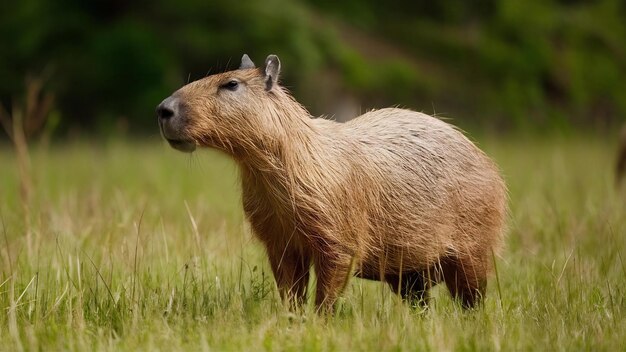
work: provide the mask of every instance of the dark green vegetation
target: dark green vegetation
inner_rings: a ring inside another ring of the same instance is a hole
[[[339,303],[338,315],[325,321],[311,311],[293,315],[281,306],[261,245],[252,238],[243,220],[235,165],[222,155],[204,151],[188,156],[157,142],[133,144],[118,142],[100,145],[76,144],[31,150],[35,190],[31,203],[30,236],[25,235],[14,157],[7,150],[1,151],[0,206],[0,350],[203,350],[334,351],[359,350],[538,350],[622,350],[626,343],[626,224],[624,195],[613,192],[613,151],[615,146],[600,137],[495,140],[480,137],[480,145],[500,163],[510,188],[511,218],[506,251],[497,259],[498,277],[492,277],[484,307],[468,313],[452,303],[445,289],[437,288],[429,312],[412,311],[383,284],[353,279]]]
[[[254,1],[199,0],[161,1],[129,1],[24,0],[1,2],[0,13],[0,101],[9,106],[12,97],[22,96],[24,79],[28,74],[47,77],[47,90],[56,96],[51,125],[60,125],[60,132],[75,129],[90,129],[102,132],[122,132],[128,129],[149,134],[154,130],[154,105],[187,80],[202,78],[210,69],[214,72],[236,67],[244,51],[259,63],[271,52],[280,55],[285,67],[284,82],[315,115],[335,112],[340,99],[362,109],[400,104],[417,110],[456,117],[464,127],[479,124],[493,128],[527,128],[534,131],[574,125],[606,128],[626,118],[626,4],[622,1],[518,0],[444,1],[302,1],[280,0]]]

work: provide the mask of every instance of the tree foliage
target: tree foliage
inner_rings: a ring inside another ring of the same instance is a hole
[[[285,70],[284,82],[315,114],[332,111],[334,97],[353,97],[362,109],[393,104],[455,116],[461,120],[503,126],[541,128],[565,125],[609,126],[626,117],[626,20],[626,8],[622,1],[531,0],[429,1],[320,1],[304,0],[230,1],[222,0],[136,1],[20,0],[0,4],[0,99],[8,106],[24,92],[24,77],[50,72],[46,88],[57,96],[55,108],[64,129],[76,128],[106,131],[122,124],[152,132],[155,105],[178,86],[212,72],[235,68],[244,51],[260,64],[268,53],[280,54]]]

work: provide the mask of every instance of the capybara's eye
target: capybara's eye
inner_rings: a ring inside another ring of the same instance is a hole
[[[236,80],[232,80],[228,82],[222,85],[221,84],[221,88],[227,89],[233,91],[237,90],[239,84]]]

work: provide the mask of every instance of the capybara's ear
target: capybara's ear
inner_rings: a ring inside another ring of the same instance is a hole
[[[241,64],[239,68],[240,69],[251,69],[255,68],[255,64],[254,63],[247,54],[242,55]]]
[[[265,62],[265,68],[266,90],[268,91],[272,90],[277,83],[280,72],[281,66],[279,58],[275,55],[269,55]]]

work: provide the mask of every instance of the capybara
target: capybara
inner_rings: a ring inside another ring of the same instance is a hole
[[[209,76],[186,85],[175,92],[157,107],[158,122],[163,136],[173,148],[187,152],[199,147],[216,148],[232,156],[240,166],[244,211],[254,233],[265,246],[281,297],[295,307],[305,302],[311,266],[316,270],[316,304],[317,310],[332,311],[334,303],[351,276],[383,281],[413,304],[423,304],[429,287],[444,281],[452,295],[466,308],[475,306],[485,293],[487,276],[503,241],[507,204],[506,187],[495,164],[456,128],[434,117],[405,109],[391,108],[371,111],[344,123],[313,117],[278,82],[281,65],[277,55],[268,55],[264,68],[257,68],[248,56],[244,55],[239,69]]]

